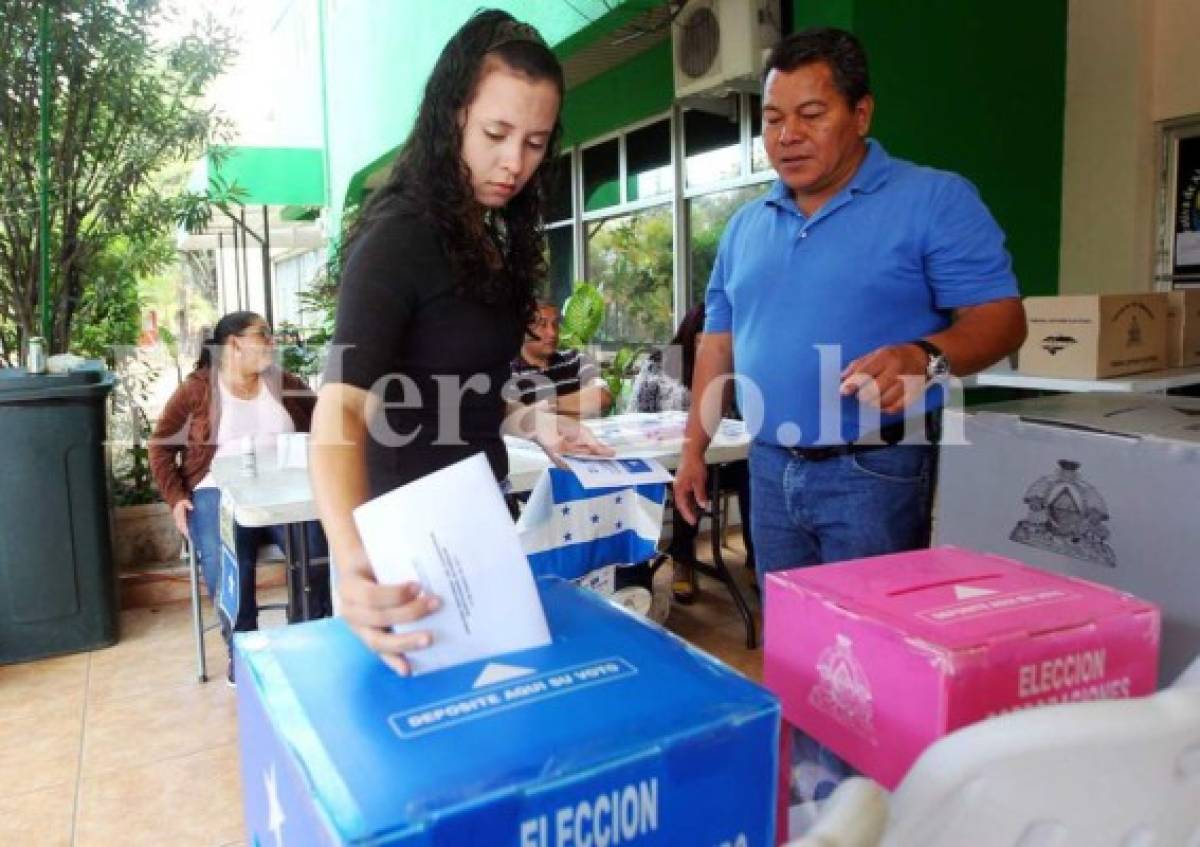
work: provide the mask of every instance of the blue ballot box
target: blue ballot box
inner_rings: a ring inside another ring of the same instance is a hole
[[[338,618],[236,637],[241,764],[248,843],[261,845],[347,844],[542,847],[603,847],[663,845],[761,847],[774,843],[780,712],[776,697],[655,626],[555,577],[538,582],[554,644],[411,678],[400,677],[379,661]]]

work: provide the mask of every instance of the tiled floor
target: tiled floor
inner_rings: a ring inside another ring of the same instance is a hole
[[[123,611],[120,644],[106,650],[0,668],[0,844],[27,847],[164,844],[218,847],[243,844],[234,691],[224,683],[225,653],[217,632],[207,634],[210,682],[197,683],[188,603]],[[703,579],[701,596],[692,607],[673,606],[667,627],[753,679],[761,679],[761,652],[745,650],[743,625],[723,587]],[[739,552],[727,556],[737,577],[749,581]],[[281,625],[278,614],[264,615],[264,626]],[[265,594],[264,601],[281,600],[277,590]],[[664,567],[658,578],[670,582],[670,567]]]

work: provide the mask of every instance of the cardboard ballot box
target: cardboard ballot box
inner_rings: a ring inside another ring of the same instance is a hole
[[[1028,326],[1028,337],[1018,353],[1018,370],[1029,375],[1089,379],[1105,378],[1167,368],[1167,296],[1161,292],[1123,295],[1081,295],[1025,298],[1024,303]]]
[[[1178,289],[1168,293],[1168,367],[1187,367],[1200,365],[1200,289]]]
[[[779,708],[774,696],[655,626],[643,622],[600,597],[558,580],[538,584],[554,644],[410,678],[399,677],[367,650],[340,620],[333,619],[237,637],[238,710],[247,841],[260,844],[505,845],[512,847],[581,847],[601,845],[769,845],[774,839]]]
[[[1000,713],[1042,704],[1137,696],[1154,692],[1157,664],[1160,619],[1155,606],[1109,588],[1049,573],[1000,557],[944,547],[769,574],[767,578],[764,681],[782,699],[784,719],[830,749],[851,766],[892,790],[926,746],[950,731]]]
[[[941,451],[935,531],[939,543],[958,545],[1020,559],[1032,565],[1097,581],[1145,598],[1161,607],[1163,618],[1161,682],[1170,683],[1200,650],[1200,400],[1163,396],[1100,394],[1052,396],[947,413],[945,428],[967,446],[945,444]]]
[[[781,770],[779,816],[787,825],[786,838],[790,840],[809,835],[833,793],[842,782],[858,773],[828,748],[784,721],[781,735],[782,741],[780,753]]]

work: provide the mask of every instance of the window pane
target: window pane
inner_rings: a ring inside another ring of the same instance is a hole
[[[760,95],[750,95],[751,125],[752,144],[751,148],[752,164],[752,171],[757,173],[771,168],[765,152],[762,134],[762,103]]]
[[[570,154],[561,155],[550,172],[550,178],[547,202],[544,218],[547,223],[570,219],[572,215],[571,174],[571,158]]]
[[[751,186],[708,194],[688,200],[690,265],[689,298],[690,305],[703,301],[722,234],[729,219],[741,206],[765,193],[771,183],[764,183]]]
[[[618,141],[614,139],[583,150],[584,211],[591,211],[618,204],[620,200],[619,181]]]
[[[588,223],[587,270],[589,280],[600,288],[606,301],[605,319],[595,340],[606,343],[665,343],[673,335],[672,302],[673,244],[671,206],[667,204],[632,214]]]
[[[670,193],[672,189],[670,121],[664,120],[629,133],[626,137],[626,167],[627,179],[626,200],[633,201]]]
[[[564,225],[547,230],[548,266],[548,299],[561,306],[571,292],[574,278],[572,225]]]
[[[711,107],[703,108],[695,107],[684,111],[685,180],[688,188],[719,182],[738,177],[741,172],[741,162],[738,97],[735,93],[723,99],[712,101]]]

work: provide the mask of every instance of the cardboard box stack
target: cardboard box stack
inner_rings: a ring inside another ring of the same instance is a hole
[[[1200,288],[1175,290],[1168,294],[1168,367],[1190,367],[1200,365]]]
[[[1037,376],[1097,379],[1163,369],[1167,366],[1167,295],[1162,293],[1119,295],[1085,295],[1026,298],[1024,302],[1028,324],[1028,337],[1018,353],[1018,371]]]

